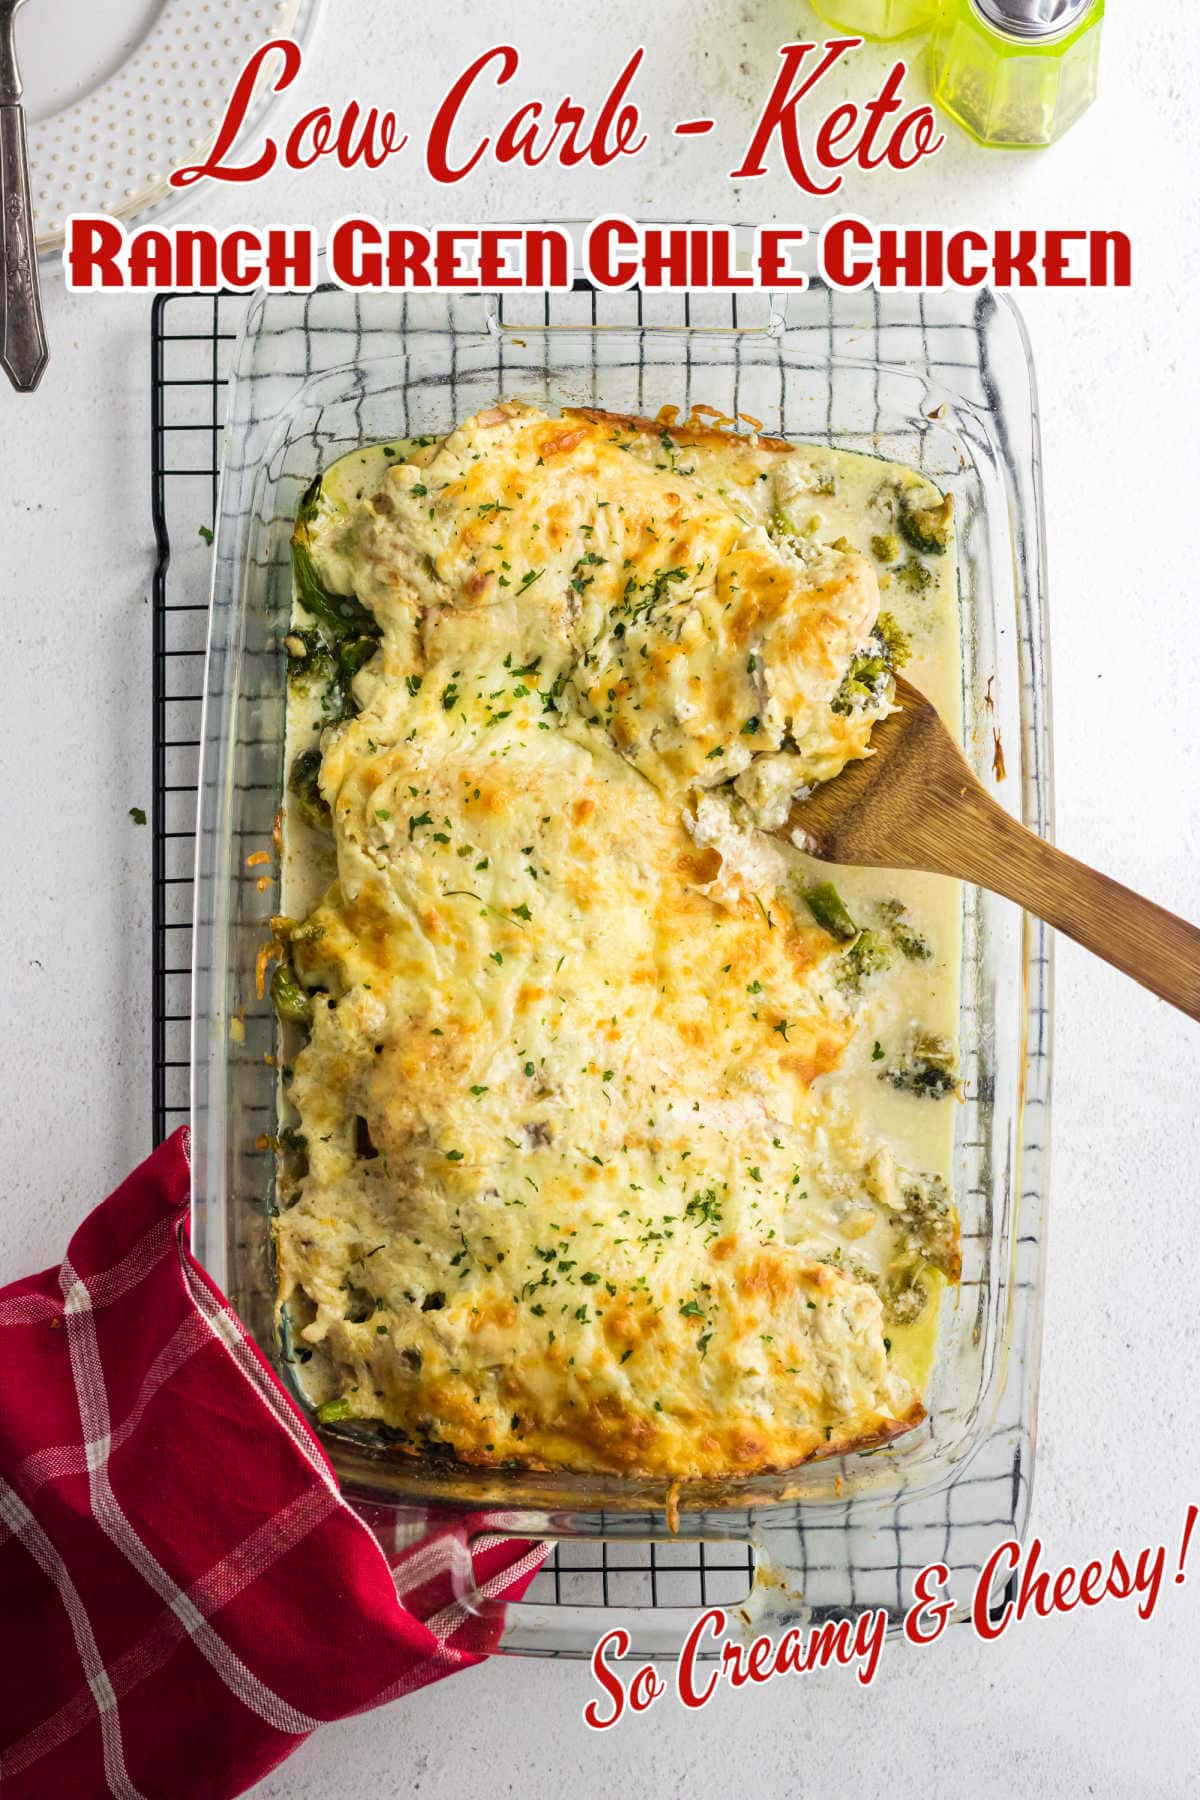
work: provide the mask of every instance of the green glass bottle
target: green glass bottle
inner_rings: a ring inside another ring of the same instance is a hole
[[[980,143],[988,147],[1039,148],[1053,143],[1080,117],[1096,96],[1104,0],[942,0],[929,48],[934,101]]]
[[[937,10],[939,0],[812,0],[813,8],[824,21],[840,30],[870,39],[885,40],[902,36],[930,24]]]

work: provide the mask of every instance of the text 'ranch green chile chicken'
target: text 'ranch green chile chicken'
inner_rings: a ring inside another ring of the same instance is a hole
[[[377,445],[340,459],[304,497],[296,530],[283,885],[272,988],[284,1030],[276,1269],[289,1353],[322,1421],[374,1422],[396,1446],[468,1463],[687,1479],[748,1475],[886,1442],[922,1419],[943,1290],[959,1276],[958,1218],[950,1194],[959,905],[952,884],[921,876],[826,870],[768,835],[796,796],[866,753],[902,661],[950,719],[956,716],[958,653],[950,502],[918,474],[874,458],[739,434],[715,414],[650,420],[505,402],[474,415],[446,437]]]

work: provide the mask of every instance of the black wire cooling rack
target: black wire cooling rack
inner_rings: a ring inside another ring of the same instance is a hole
[[[156,298],[152,314],[152,511],[157,551],[153,606],[152,995],[153,1002],[152,1109],[156,1143],[189,1117],[191,945],[200,728],[208,606],[209,550],[216,514],[224,397],[240,302],[224,296],[169,295]]]
[[[211,575],[211,545],[216,522],[227,394],[235,347],[248,303],[243,296],[179,294],[158,297],[152,311],[152,511],[157,550],[153,620],[153,1002],[152,1115],[156,1142],[189,1117],[192,935],[202,703]],[[851,1505],[832,1518],[792,1526],[797,1542],[786,1560],[808,1587],[829,1577],[829,1603],[853,1609],[895,1585],[889,1610],[902,1604],[905,1580],[931,1556],[956,1564],[951,1539],[962,1544],[967,1565],[977,1543],[997,1541],[1028,1508],[1028,1477],[1021,1464],[1028,1421],[1001,1421],[993,1435],[997,1444],[1012,1435],[1011,1462],[973,1470],[947,1491],[929,1516],[897,1507],[864,1548],[850,1543],[855,1524]],[[664,1543],[626,1536],[561,1541],[525,1601],[577,1608],[697,1608],[741,1603],[755,1582],[756,1548],[741,1541],[686,1539]],[[923,302],[910,330],[912,360],[953,380],[964,370],[979,384],[979,403],[988,404],[989,371],[970,334],[945,332],[945,347],[931,352]],[[1045,939],[1039,936],[1034,957],[1039,996],[1045,991]],[[1033,1057],[1045,1058],[1041,1003],[1036,1010]],[[1029,728],[1035,756],[1041,742],[1041,722],[1035,715]],[[1022,1235],[1018,1248],[1028,1257],[1037,1251],[1037,1237]],[[831,303],[826,331],[832,348],[835,322]],[[1028,644],[1025,661],[1037,660],[1038,646]],[[833,442],[832,415],[825,424]]]

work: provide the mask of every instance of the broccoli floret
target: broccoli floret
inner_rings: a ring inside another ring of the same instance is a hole
[[[885,1322],[893,1324],[911,1324],[919,1317],[927,1302],[929,1292],[920,1277],[920,1264],[911,1260],[884,1278],[855,1260],[849,1259],[838,1248],[821,1256],[819,1260],[842,1270],[874,1289],[881,1299]],[[885,1339],[885,1348],[891,1347]]]
[[[330,809],[320,790],[319,779],[322,763],[321,752],[316,749],[309,749],[300,753],[294,760],[289,776],[288,787],[296,802],[296,809],[303,822],[316,830],[329,830],[331,823]]]
[[[901,901],[893,899],[880,903],[878,911],[892,940],[905,957],[911,960],[930,960],[933,954],[932,947],[929,942],[912,924],[908,917],[907,910]]]
[[[287,635],[284,642],[288,657],[288,678],[292,688],[303,693],[311,693],[318,684],[327,684],[334,675],[334,658],[319,629],[315,626],[307,629],[293,629]]]
[[[803,897],[817,923],[834,938],[848,942],[856,937],[858,930],[833,882],[824,882],[802,889]]]
[[[881,1290],[885,1317],[898,1324],[913,1323],[920,1315],[929,1300],[929,1288],[923,1277],[925,1270],[935,1269],[951,1280],[957,1280],[961,1272],[956,1215],[947,1185],[938,1175],[905,1176],[899,1217],[893,1215],[899,1259]]]
[[[889,966],[893,959],[893,948],[880,933],[864,929],[839,960],[837,985],[847,998],[858,998],[868,978]]]
[[[945,1038],[920,1029],[914,1029],[898,1062],[879,1073],[879,1079],[889,1081],[897,1090],[938,1100],[955,1091],[958,1085],[957,1061],[953,1047]]]
[[[855,654],[844,679],[831,703],[832,711],[842,715],[849,715],[866,710],[888,699],[890,695],[893,673],[889,659],[881,650],[866,649]]]
[[[948,548],[953,510],[953,497],[947,494],[934,504],[920,504],[917,496],[924,489],[905,489],[899,496],[898,524],[902,535],[912,548],[922,554],[944,554]]]
[[[901,554],[901,543],[897,534],[889,532],[884,534],[875,534],[870,540],[871,555],[881,564],[891,564],[897,562]]]
[[[271,996],[280,1021],[306,1028],[311,1025],[313,1016],[312,1002],[309,996],[299,984],[291,967],[282,962],[275,970],[271,983]]]
[[[781,506],[776,506],[772,513],[768,522],[768,533],[775,538],[781,538],[797,540],[812,538],[819,532],[823,521],[818,513],[811,513],[802,521],[794,514]]]
[[[910,652],[909,638],[889,612],[878,616],[866,645],[853,658],[846,675],[831,704],[833,712],[849,715],[890,700],[895,672],[907,662]]]
[[[877,617],[873,634],[883,646],[893,671],[898,671],[908,663],[911,655],[911,642],[909,636],[899,625],[894,616],[889,612],[883,611]]]
[[[370,633],[328,641],[323,626],[291,630],[284,640],[288,655],[289,682],[294,691],[309,695],[321,688],[321,709],[331,723],[338,723],[356,712],[351,685],[355,675],[373,656],[379,645],[379,635]]]
[[[924,1309],[928,1299],[928,1291],[915,1269],[906,1267],[889,1278],[883,1289],[882,1296],[885,1319],[896,1324],[909,1324],[915,1322]]]
[[[350,1401],[343,1396],[325,1402],[316,1408],[316,1419],[323,1424],[334,1423],[348,1418],[352,1416]]]
[[[910,555],[902,565],[894,571],[896,580],[911,594],[920,595],[929,587],[932,581],[931,570],[915,555]]]
[[[293,629],[284,640],[288,655],[288,671],[289,685],[294,692],[309,696],[319,695],[321,710],[330,723],[337,723],[351,711],[348,688],[342,677],[339,647],[328,644],[320,626],[306,629]]]
[[[903,1208],[900,1221],[907,1249],[951,1279],[956,1279],[960,1271],[960,1261],[955,1214],[947,1184],[939,1175],[909,1176],[902,1190]]]

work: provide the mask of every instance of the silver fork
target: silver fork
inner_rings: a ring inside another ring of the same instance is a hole
[[[15,15],[25,0],[0,0],[0,276],[0,363],[18,392],[36,389],[48,361],[49,352],[43,323],[28,173],[27,139],[15,40]]]

